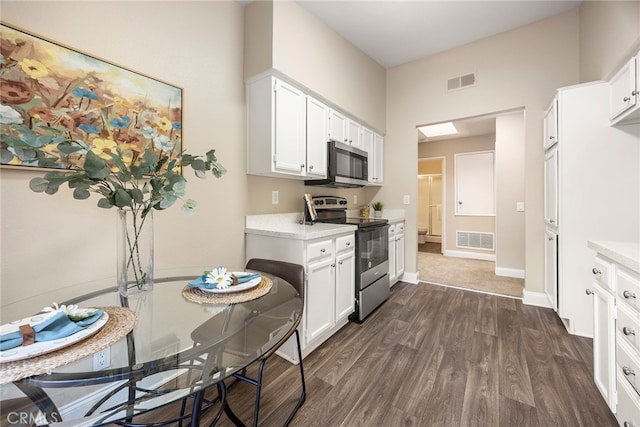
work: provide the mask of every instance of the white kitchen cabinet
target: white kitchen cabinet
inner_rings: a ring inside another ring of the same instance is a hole
[[[592,268],[593,282],[592,290],[588,288],[587,293],[594,296],[594,382],[618,420],[620,426],[639,425],[632,423],[640,421],[640,339],[640,304],[638,300],[640,289],[640,242],[631,242],[589,241],[587,246],[597,252]]]
[[[370,185],[382,185],[383,181],[383,137],[370,129],[363,126],[362,138],[363,148],[368,153],[368,180]]]
[[[639,82],[640,66],[640,52],[638,55],[629,59],[621,69],[613,76],[609,82],[609,113],[612,124],[640,123],[640,97],[639,93],[640,86]]]
[[[355,253],[353,243],[352,236],[347,236],[336,239],[335,276],[335,310],[334,323],[338,324],[348,318],[350,314],[354,312],[355,306]]]
[[[346,122],[347,135],[347,139],[346,143],[356,148],[363,149],[363,138],[362,134],[363,130],[363,126],[357,122],[348,118]]]
[[[584,242],[591,240],[626,240],[640,233],[640,137],[617,127],[610,127],[608,109],[608,82],[593,82],[557,89],[558,141],[548,152],[547,170],[552,178],[554,161],[552,156],[557,156],[557,216],[556,227],[552,229],[557,235],[558,244],[557,263],[557,312],[569,333],[589,337],[594,334],[593,302],[584,294],[592,281],[593,255]],[[545,218],[552,220],[553,204],[549,202],[545,209]],[[545,283],[544,289],[551,288],[552,284]],[[549,195],[548,200],[556,200]],[[554,155],[551,150],[558,150]]]
[[[326,178],[327,170],[327,150],[329,114],[329,106],[310,96],[306,96],[306,121],[307,125],[306,132],[306,152],[307,156],[306,163],[306,176],[316,178]]]
[[[391,223],[389,229],[389,274],[390,286],[392,286],[400,280],[405,270],[405,250],[404,246],[405,242],[405,237],[404,233],[405,221]]]
[[[347,323],[349,315],[354,312],[355,298],[355,241],[354,232],[350,231],[315,239],[304,240],[282,236],[277,234],[246,234],[246,258],[266,258],[296,263],[304,266],[306,277],[306,291],[302,321],[300,327],[302,355],[306,356]],[[296,361],[295,346],[285,345],[279,354],[291,361]]]
[[[247,84],[247,173],[261,175],[299,177],[306,177],[306,96],[303,92],[291,85],[272,76],[267,76]]]
[[[558,155],[559,149],[555,147],[545,152],[544,169],[544,218],[545,224],[549,227],[558,228],[558,184],[559,186],[558,178],[559,164]]]
[[[558,266],[557,263],[558,257],[557,259],[558,240],[557,235],[553,230],[547,229],[545,236],[545,292],[551,308],[557,311],[557,270]]]
[[[612,411],[615,412],[615,322],[614,318],[615,314],[615,299],[613,295],[596,282],[593,282],[593,310],[594,322],[593,345],[593,358],[594,380],[595,384]]]
[[[347,118],[344,114],[339,111],[334,109],[330,109],[329,114],[329,137],[330,139],[346,143],[347,139]]]
[[[559,140],[558,135],[558,98],[554,98],[545,111],[544,115],[543,126],[543,133],[544,137],[543,142],[543,147],[545,150],[556,144]]]
[[[335,307],[333,303],[334,290],[332,285],[334,281],[334,260],[332,254],[328,253],[326,257],[320,261],[308,264],[306,269],[307,277],[306,300],[314,302],[305,304],[304,316],[305,318],[305,324],[303,338],[304,344],[307,345],[330,329],[334,323],[334,313]]]

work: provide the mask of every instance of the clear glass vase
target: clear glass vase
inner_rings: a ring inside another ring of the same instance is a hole
[[[138,210],[124,208],[118,210],[117,253],[117,270],[118,286],[120,294],[126,297],[136,293],[153,290],[153,264],[154,260],[153,233],[153,217],[151,209],[146,216],[142,216],[142,209]]]

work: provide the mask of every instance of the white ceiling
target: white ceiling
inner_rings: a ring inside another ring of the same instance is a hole
[[[314,15],[385,68],[389,68],[541,20],[570,10],[580,5],[580,0],[482,1],[384,0],[373,1],[363,0],[296,0],[299,5]]]

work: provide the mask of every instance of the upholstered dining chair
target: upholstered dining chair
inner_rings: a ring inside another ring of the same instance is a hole
[[[253,425],[257,427],[259,418],[260,398],[261,394],[263,373],[266,362],[289,338],[295,335],[296,345],[299,362],[299,367],[302,389],[301,394],[295,406],[289,415],[284,425],[288,426],[299,409],[305,401],[306,397],[306,390],[299,333],[298,328],[302,316],[302,312],[290,331],[268,352],[258,359],[253,363],[259,363],[257,377],[256,379],[248,377],[245,370],[240,373],[234,374],[234,377],[251,384],[256,387],[255,407],[253,421]],[[271,274],[287,281],[295,288],[304,303],[305,287],[305,277],[304,268],[300,265],[281,261],[258,258],[253,258],[248,261],[246,265],[246,270],[254,270]]]

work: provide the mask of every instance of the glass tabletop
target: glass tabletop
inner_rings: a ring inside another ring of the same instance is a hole
[[[50,421],[77,424],[81,420],[96,426],[124,418],[132,413],[141,413],[178,400],[219,382],[244,368],[267,352],[294,328],[301,316],[303,302],[293,286],[282,279],[265,273],[260,273],[273,283],[266,295],[242,303],[230,304],[192,302],[181,295],[188,281],[202,274],[203,269],[163,271],[164,278],[155,278],[154,290],[122,298],[115,287],[109,287],[66,300],[81,307],[121,307],[125,305],[137,315],[137,323],[131,333],[111,345],[106,353],[100,353],[101,366],[95,366],[95,356],[91,355],[56,369],[48,375],[37,375],[0,386],[2,403],[27,395],[33,400],[42,399],[41,391],[45,393]],[[24,302],[22,315],[38,313],[38,306],[30,307]],[[132,385],[139,390],[153,390],[151,395],[139,391],[134,393],[137,398],[132,398]],[[10,309],[19,310],[14,303]],[[47,406],[40,401],[41,409]]]

